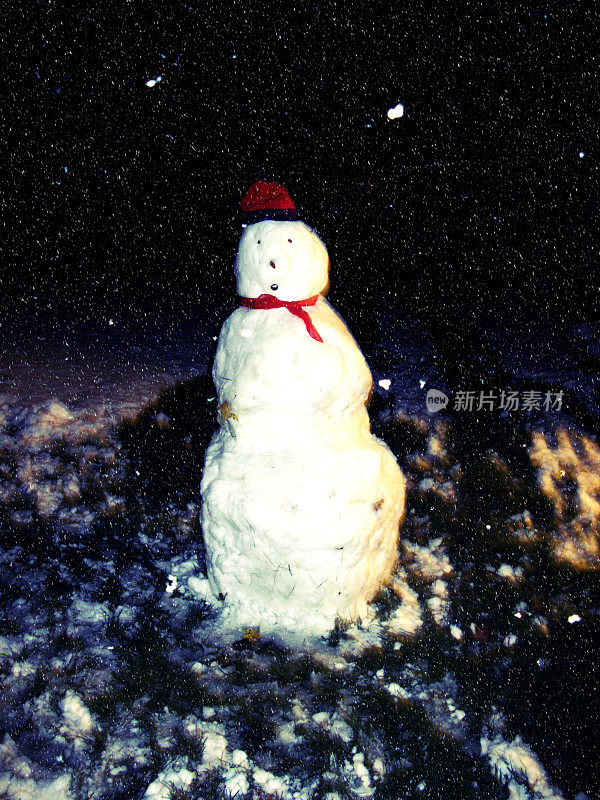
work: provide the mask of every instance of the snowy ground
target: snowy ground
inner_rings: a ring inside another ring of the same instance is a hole
[[[505,323],[490,318],[479,328],[489,361],[474,349],[463,389],[487,388],[467,382],[487,374],[490,387],[565,393],[562,410],[499,413],[452,410],[428,415],[424,396],[429,387],[455,394],[448,358],[411,320],[390,315],[382,323],[382,339],[367,355],[376,381],[371,413],[374,431],[388,441],[408,479],[408,506],[394,584],[377,598],[375,621],[367,628],[336,629],[322,644],[303,651],[286,650],[244,631],[232,647],[213,636],[214,613],[203,601],[203,552],[197,516],[203,452],[216,424],[214,394],[206,376],[215,330],[194,321],[165,332],[119,327],[119,321],[73,330],[71,340],[56,342],[38,356],[18,330],[0,358],[6,381],[0,389],[0,595],[0,797],[66,799],[214,798],[555,798],[596,797],[600,781],[596,752],[599,684],[600,450],[597,444],[599,347],[593,326],[566,331],[553,343],[548,330],[516,330],[504,337]]]

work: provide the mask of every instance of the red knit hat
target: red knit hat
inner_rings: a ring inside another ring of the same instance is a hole
[[[249,189],[241,202],[242,218],[242,223],[246,225],[265,220],[277,220],[282,221],[299,219],[297,210],[286,188],[277,182],[268,183],[262,179],[258,179]]]

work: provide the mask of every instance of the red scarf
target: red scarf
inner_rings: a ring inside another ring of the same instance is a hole
[[[272,295],[266,294],[262,294],[257,298],[251,298],[241,297],[240,302],[241,306],[253,309],[265,310],[277,308],[286,308],[294,315],[302,319],[310,336],[318,342],[324,342],[314,326],[308,313],[303,308],[303,306],[314,306],[319,296],[320,295],[316,295],[307,299],[299,301],[283,301]]]

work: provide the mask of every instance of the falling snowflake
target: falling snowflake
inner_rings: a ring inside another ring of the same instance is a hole
[[[388,109],[387,115],[390,120],[396,119],[402,117],[404,114],[404,106],[402,103],[398,103],[395,107]]]

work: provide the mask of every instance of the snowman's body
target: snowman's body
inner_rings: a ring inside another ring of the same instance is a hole
[[[399,526],[404,512],[405,480],[389,448],[371,434],[366,406],[372,387],[371,373],[345,323],[320,294],[314,305],[305,308],[322,341],[312,338],[304,321],[284,307],[265,310],[240,307],[223,324],[212,374],[220,401],[231,411],[207,449],[202,485],[202,519],[210,588],[223,604],[232,627],[259,627],[262,632],[291,632],[305,636],[327,633],[337,618],[365,619],[368,603],[395,567]],[[322,241],[302,222],[264,221],[249,226],[242,237],[236,263],[239,294],[247,298],[269,293],[282,300],[297,301],[316,295],[327,285],[328,257]]]

